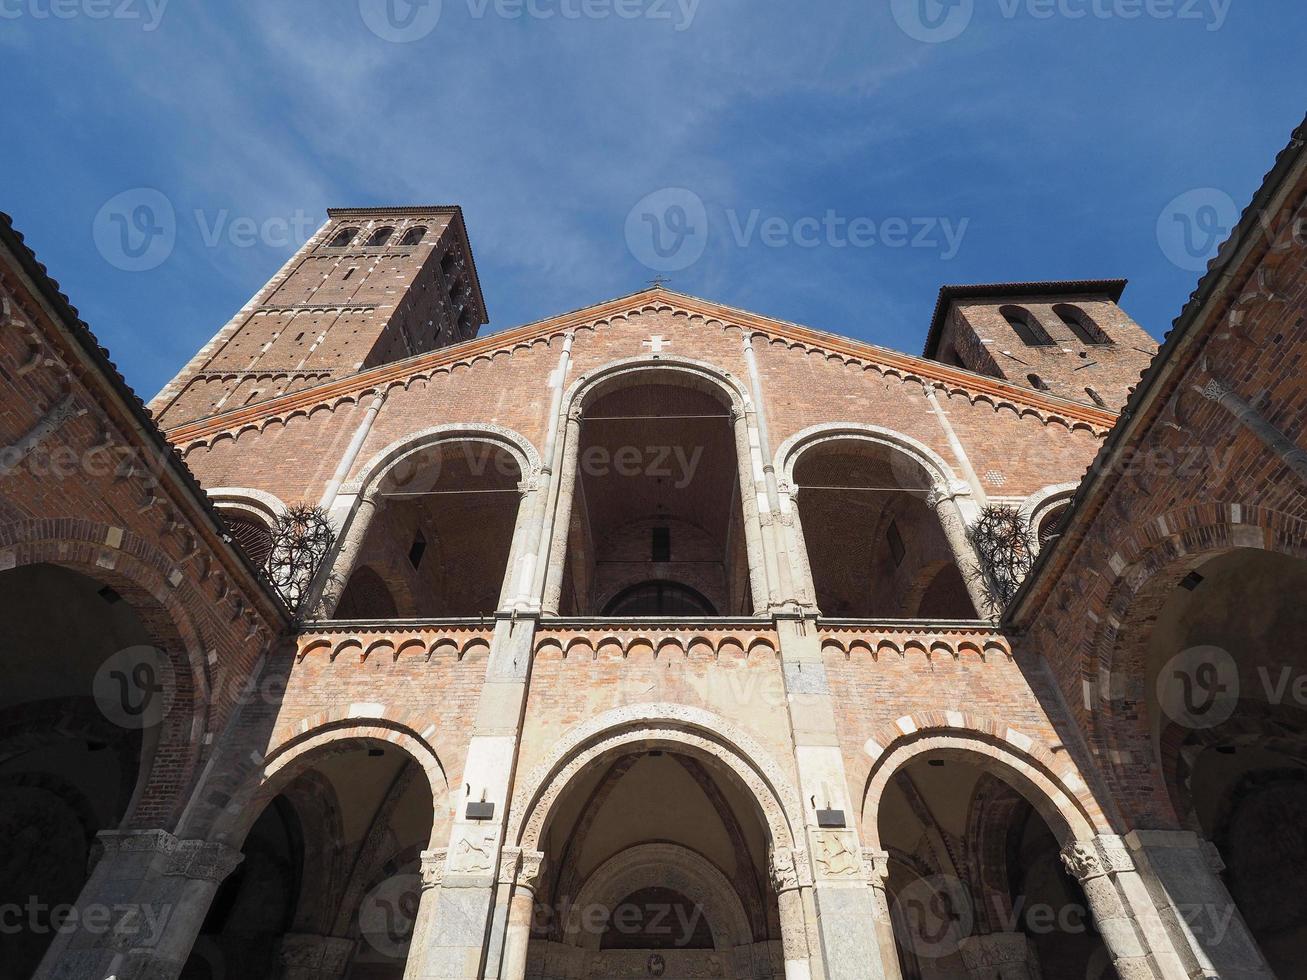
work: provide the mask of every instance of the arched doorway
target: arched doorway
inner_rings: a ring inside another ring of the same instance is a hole
[[[942,744],[909,754],[900,765],[877,776],[878,796],[867,820],[875,820],[873,836],[887,856],[886,894],[898,969],[905,980],[999,977],[1003,980],[1082,977],[1104,980],[1117,977],[1109,951],[1099,933],[1084,890],[1064,866],[1062,855],[1068,841],[1090,832],[1088,823],[1072,808],[1070,817],[1062,815],[1069,801],[1055,802],[1041,794],[1036,783],[997,761],[979,742],[975,751]]]
[[[355,737],[330,742],[303,755],[257,794],[241,847],[243,861],[219,888],[182,976],[186,980],[218,980],[238,976],[282,976],[320,980],[400,980],[404,973],[422,891],[421,855],[431,839],[436,810],[428,777],[420,764],[398,745],[379,739]]]
[[[533,910],[522,915],[521,933],[509,936],[506,975],[550,978],[622,976],[780,978],[790,960],[794,969],[807,970],[807,935],[792,830],[798,811],[797,801],[779,789],[784,780],[746,735],[725,721],[694,709],[654,704],[610,713],[570,732],[550,760],[528,775],[515,803],[507,834],[543,868],[529,893]]]
[[[185,710],[178,698],[179,665],[184,663],[166,611],[123,576],[110,573],[95,578],[79,570],[43,562],[0,572],[0,615],[7,626],[0,637],[0,830],[6,842],[0,862],[0,908],[21,910],[18,930],[10,913],[0,936],[0,977],[27,978],[61,927],[54,911],[75,902],[86,881],[100,831],[117,829],[129,817],[144,786],[160,743],[174,737],[169,710]]]
[[[744,514],[734,394],[705,371],[656,365],[623,368],[589,387],[581,397],[577,420],[568,430],[566,490],[560,495],[558,550],[562,574],[552,580],[558,611],[564,615],[658,615],[658,603],[633,604],[626,612],[605,612],[633,588],[656,582],[682,596],[697,595],[701,602],[668,604],[668,615],[702,617],[752,614],[755,584],[751,583],[748,537],[756,532]]]
[[[1153,744],[1165,774],[1172,805],[1183,824],[1215,845],[1223,866],[1222,877],[1246,925],[1276,976],[1294,976],[1307,940],[1307,897],[1298,883],[1307,875],[1307,825],[1301,817],[1307,806],[1307,657],[1301,641],[1307,626],[1307,560],[1259,549],[1239,548],[1194,565],[1189,571],[1174,575],[1146,641],[1145,684]]]

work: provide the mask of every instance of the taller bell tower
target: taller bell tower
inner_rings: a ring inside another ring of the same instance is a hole
[[[327,222],[151,402],[150,408],[165,427],[175,426],[473,338],[488,319],[461,210],[450,206],[330,209]]]

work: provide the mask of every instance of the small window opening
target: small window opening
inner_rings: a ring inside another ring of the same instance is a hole
[[[1107,407],[1105,400],[1097,393],[1095,389],[1091,387],[1087,387],[1085,390],[1087,394],[1097,406],[1105,408]]]
[[[410,563],[415,569],[419,567],[423,557],[427,548],[427,542],[420,529],[416,533],[408,553],[408,559]]]
[[[907,552],[896,521],[892,521],[886,531],[886,539],[893,560],[896,567],[901,565]]]
[[[1028,380],[1031,386],[1040,391],[1049,391],[1050,389],[1044,380],[1037,374],[1032,373],[1028,375]]]
[[[1028,310],[1020,307],[1003,307],[1000,312],[1021,341],[1028,346],[1049,346],[1053,344],[1053,340],[1043,329]]]
[[[671,539],[669,527],[653,527],[652,532],[652,549],[651,561],[656,562],[671,562]]]

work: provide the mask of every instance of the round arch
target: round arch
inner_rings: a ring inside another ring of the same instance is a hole
[[[181,771],[163,774],[144,756],[135,792],[128,806],[125,822],[135,819],[143,802],[150,800],[152,826],[169,822],[184,806],[200,757],[201,742],[196,733],[207,730],[210,681],[201,630],[188,610],[188,603],[209,604],[213,601],[185,580],[175,589],[168,582],[176,567],[170,557],[130,531],[103,524],[80,521],[22,521],[0,527],[0,540],[14,543],[0,555],[4,572],[41,564],[61,567],[113,588],[137,614],[153,642],[172,661],[174,689],[172,707],[164,717],[154,755],[172,745],[181,760]],[[46,532],[57,525],[63,533],[51,536]],[[115,549],[104,543],[115,539],[119,542]]]
[[[569,944],[592,950],[600,949],[602,934],[599,930],[583,928],[582,921],[589,909],[617,909],[622,901],[643,888],[664,887],[680,893],[702,910],[712,932],[714,949],[723,953],[753,942],[747,915],[734,886],[719,870],[689,848],[669,843],[649,843],[623,850],[598,867],[581,887],[572,906],[564,937]]]
[[[886,448],[917,463],[928,476],[932,487],[953,496],[972,496],[971,487],[959,479],[944,458],[922,442],[900,432],[876,425],[860,423],[824,423],[808,427],[786,439],[777,450],[774,463],[778,474],[791,487],[794,482],[794,469],[801,456],[809,450],[826,443],[844,441],[862,441]]]
[[[629,383],[631,378],[647,372],[665,373],[683,376],[682,380],[696,380],[702,385],[726,394],[733,412],[743,413],[753,407],[750,397],[742,383],[731,374],[707,362],[669,355],[654,357],[645,355],[616,360],[577,378],[568,389],[562,401],[562,415],[564,419],[583,409],[589,401],[614,389],[614,385]]]
[[[761,520],[759,516],[755,474],[762,472],[765,464],[756,440],[749,435],[748,420],[755,406],[742,380],[708,362],[666,354],[638,356],[615,360],[578,377],[562,395],[554,422],[553,452],[546,463],[557,477],[548,506],[553,528],[547,560],[541,570],[544,605],[547,611],[557,614],[580,454],[580,423],[586,406],[594,399],[647,380],[686,387],[716,397],[729,409],[734,439],[747,560],[750,569],[749,584],[754,610],[767,608],[769,597]]]
[[[505,840],[528,850],[539,850],[543,831],[561,798],[583,770],[632,751],[660,748],[686,753],[708,761],[732,775],[755,800],[774,848],[793,848],[801,833],[803,818],[798,796],[782,772],[753,738],[726,719],[701,709],[676,704],[654,703],[610,710],[574,728],[560,739],[546,760],[536,767],[525,779],[514,798]]]
[[[1061,844],[1090,840],[1100,833],[1111,833],[1101,815],[1091,813],[1071,786],[1050,771],[1035,755],[976,731],[945,728],[906,735],[889,745],[872,766],[863,793],[860,816],[864,845],[875,850],[882,850],[879,822],[880,803],[891,778],[914,758],[928,754],[964,762],[1001,779],[1020,793],[1040,815]]]
[[[1123,700],[1143,692],[1146,685],[1147,648],[1153,632],[1145,626],[1158,615],[1170,594],[1184,576],[1212,560],[1239,549],[1260,550],[1307,561],[1302,522],[1285,514],[1250,505],[1221,504],[1183,508],[1149,521],[1116,549],[1120,564],[1108,569],[1108,590],[1099,624],[1085,657],[1086,676],[1093,679],[1100,709],[1089,713],[1094,734],[1105,747],[1106,770],[1122,789],[1150,787],[1155,791],[1135,805],[1147,812],[1131,814],[1178,828],[1183,825],[1162,782],[1153,778],[1148,712],[1121,711]],[[1163,536],[1160,529],[1181,529]]]
[[[296,779],[328,755],[347,752],[366,744],[381,743],[394,746],[407,754],[424,772],[433,802],[432,846],[444,844],[435,837],[444,830],[439,818],[439,801],[448,797],[448,777],[433,747],[421,736],[405,726],[385,718],[355,718],[348,721],[310,729],[280,745],[268,755],[257,770],[245,776],[207,833],[198,828],[188,829],[189,833],[238,848],[266,805]]]
[[[288,510],[287,505],[275,495],[259,489],[243,487],[220,487],[206,491],[210,499],[219,511],[230,511],[259,521],[271,528],[275,527],[278,518]]]
[[[424,451],[441,445],[462,442],[481,442],[508,452],[516,461],[524,481],[540,471],[541,463],[539,454],[532,443],[519,433],[509,428],[492,424],[447,423],[420,430],[393,442],[376,454],[359,470],[358,475],[342,486],[341,494],[361,494],[379,485],[388,473],[405,460]]]

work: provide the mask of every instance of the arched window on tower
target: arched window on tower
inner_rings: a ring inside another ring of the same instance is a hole
[[[1079,307],[1065,304],[1054,306],[1053,311],[1080,342],[1089,345],[1099,345],[1110,344],[1111,340],[1084,310]]]
[[[1037,390],[1046,391],[1050,390],[1048,385],[1038,374],[1030,373],[1027,377],[1030,385]]]
[[[1023,343],[1029,346],[1049,346],[1055,343],[1029,311],[1021,307],[1007,306],[1000,309],[1001,314]]]
[[[384,246],[389,242],[394,232],[394,228],[388,226],[377,229],[366,242],[367,246],[373,247]]]
[[[406,231],[401,241],[401,245],[406,246],[413,246],[421,243],[426,235],[428,229],[424,226],[416,226]]]
[[[343,248],[349,245],[358,234],[359,229],[355,227],[341,228],[328,244],[328,247],[335,248]]]

